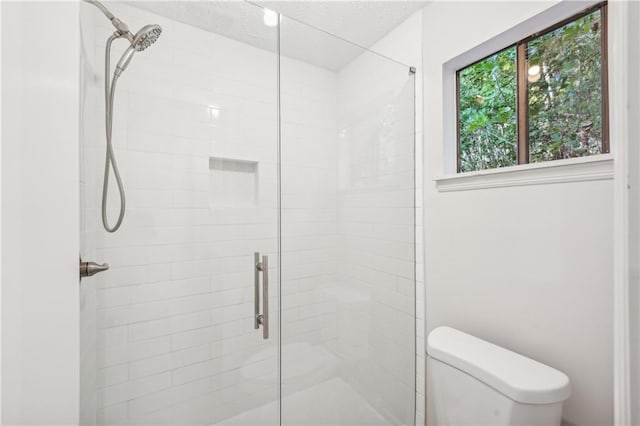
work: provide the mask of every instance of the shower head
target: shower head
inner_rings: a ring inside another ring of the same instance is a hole
[[[142,51],[144,50],[156,42],[162,32],[161,26],[154,24],[144,26],[141,30],[137,32],[132,41],[132,45],[136,51]]]
[[[162,30],[160,26],[155,24],[145,26],[134,35],[131,41],[131,46],[126,50],[116,66],[115,75],[119,77],[129,64],[135,52],[143,51],[156,42],[161,34]]]
[[[102,221],[106,232],[115,232],[120,228],[125,214],[126,206],[125,191],[116,161],[112,144],[113,109],[116,84],[118,78],[128,66],[135,52],[144,50],[157,41],[162,31],[160,25],[146,25],[134,35],[129,30],[128,26],[107,9],[99,0],[84,0],[97,7],[109,19],[117,30],[108,38],[105,50],[105,104],[106,138],[107,145],[102,197]],[[109,176],[112,168],[120,196],[120,209],[117,221],[114,226],[109,225],[107,214],[107,198],[109,183]],[[118,62],[112,79],[111,75],[111,46],[114,41],[123,37],[131,43]]]

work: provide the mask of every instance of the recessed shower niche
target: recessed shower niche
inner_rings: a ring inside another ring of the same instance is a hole
[[[247,160],[218,157],[209,157],[209,206],[213,208],[226,207],[256,207],[258,204],[258,162]]]

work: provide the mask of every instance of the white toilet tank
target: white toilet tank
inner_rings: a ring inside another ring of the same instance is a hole
[[[449,327],[439,327],[429,333],[427,347],[427,372],[429,392],[432,396],[437,426],[512,426],[559,426],[561,422],[562,404],[570,395],[570,380],[564,373],[538,362],[483,340]]]

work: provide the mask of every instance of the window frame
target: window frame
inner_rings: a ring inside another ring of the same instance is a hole
[[[600,60],[601,74],[601,109],[602,131],[602,147],[599,155],[610,153],[609,124],[608,58],[608,3],[606,0],[595,4],[556,23],[521,39],[501,49],[486,55],[481,58],[455,70],[455,136],[456,174],[461,173],[460,149],[461,151],[460,134],[460,72],[472,66],[506,50],[516,48],[516,98],[517,164],[513,167],[525,164],[530,164],[529,157],[529,117],[527,68],[528,64],[527,46],[529,42],[556,30],[572,22],[599,10],[601,14],[601,56]],[[495,170],[495,168],[482,170]]]

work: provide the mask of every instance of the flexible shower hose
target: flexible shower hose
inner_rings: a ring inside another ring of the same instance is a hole
[[[110,55],[111,45],[114,40],[119,37],[116,33],[108,38],[105,54],[105,111],[106,145],[105,164],[101,207],[102,211],[102,220],[104,228],[107,232],[113,233],[119,229],[124,218],[126,206],[126,200],[124,188],[114,153],[112,142],[113,112],[113,108],[116,86],[118,75],[114,74],[113,78],[110,83]],[[113,167],[113,172],[117,185],[120,197],[120,209],[117,221],[113,226],[109,226],[107,215],[107,201],[110,171]]]

